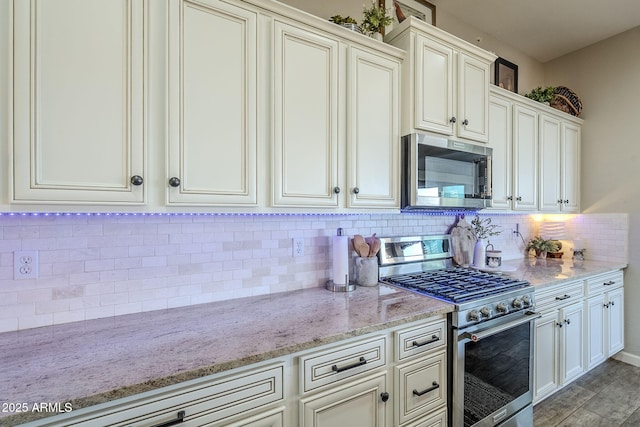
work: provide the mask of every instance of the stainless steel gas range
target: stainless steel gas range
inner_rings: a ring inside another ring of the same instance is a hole
[[[527,282],[507,276],[453,266],[450,235],[395,237],[381,238],[380,260],[380,281],[454,304],[454,311],[448,316],[449,334],[449,425],[454,427],[509,426],[533,427],[532,391],[533,387],[533,322],[536,318],[534,288]]]

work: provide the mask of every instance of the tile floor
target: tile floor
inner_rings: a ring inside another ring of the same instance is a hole
[[[541,402],[534,407],[534,419],[535,427],[587,427],[640,426],[640,368],[611,359],[595,368],[552,396]]]

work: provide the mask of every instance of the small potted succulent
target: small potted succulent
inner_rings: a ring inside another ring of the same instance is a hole
[[[385,27],[393,23],[393,18],[389,11],[383,7],[378,7],[375,0],[373,0],[369,8],[365,7],[363,11],[363,17],[361,27],[364,32],[370,36],[379,40],[382,40],[382,33]]]
[[[558,251],[559,247],[557,242],[553,240],[546,240],[540,236],[536,236],[528,242],[526,249],[528,251],[535,251],[536,257],[541,258],[546,258],[548,252],[554,253]]]

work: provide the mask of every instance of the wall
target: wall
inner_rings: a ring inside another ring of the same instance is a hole
[[[1,214],[0,219],[0,332],[202,303],[206,302],[322,286],[331,278],[331,238],[341,226],[347,235],[376,233],[380,236],[432,234],[444,234],[456,219],[451,215],[398,214],[329,215],[94,215],[79,214],[59,215],[19,215]],[[627,218],[623,214],[565,216],[569,236],[579,235],[587,243],[589,259],[626,261]],[[536,222],[530,216],[491,214],[492,221],[503,228],[503,233],[490,239],[496,248],[503,249],[505,259],[523,257],[524,240],[515,238],[511,232],[517,223],[526,241],[536,233]],[[13,253],[18,250],[38,250],[40,278],[13,280]],[[292,237],[303,237],[305,243],[304,256],[293,258],[292,253]]]
[[[636,364],[640,364],[640,335],[635,333],[636,325],[640,324],[640,313],[636,308],[640,303],[640,206],[637,178],[638,162],[640,156],[640,131],[638,125],[640,90],[640,56],[636,54],[640,45],[640,27],[631,30],[548,63],[545,68],[546,84],[550,85],[563,84],[573,89],[580,97],[583,103],[583,112],[581,116],[585,119],[582,136],[582,192],[581,197],[584,213],[625,212],[629,214],[629,266],[625,274],[625,314],[626,336],[625,352],[634,355]]]

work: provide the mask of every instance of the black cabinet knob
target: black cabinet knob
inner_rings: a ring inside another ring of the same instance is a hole
[[[456,117],[451,117],[450,119],[450,123],[456,123],[457,120]]]
[[[469,121],[466,119],[461,123],[466,126],[467,125],[469,124]]]
[[[390,397],[388,392],[385,392],[381,393],[381,399],[383,402],[387,402],[389,398]]]
[[[176,188],[174,187],[179,187],[181,183],[180,179],[176,177],[171,177],[169,180],[169,184],[170,186]]]
[[[353,192],[355,194],[359,194],[360,191],[358,187],[354,187]]]
[[[339,194],[341,190],[340,191],[340,187],[336,186],[333,190],[335,194]]]
[[[132,185],[139,186],[143,184],[143,179],[142,177],[138,175],[133,175],[135,176],[132,176],[130,181]]]

